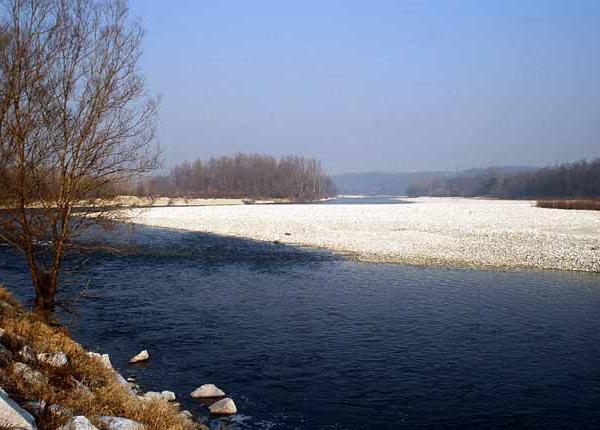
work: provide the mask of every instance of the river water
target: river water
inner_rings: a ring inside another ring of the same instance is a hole
[[[120,255],[96,252],[65,277],[62,299],[72,300],[76,315],[59,314],[75,338],[90,349],[109,353],[115,366],[126,376],[135,376],[146,390],[174,390],[183,405],[212,428],[239,429],[550,428],[597,428],[600,421],[600,275],[552,272],[462,270],[354,263],[323,252],[195,233],[139,227],[129,234],[122,230],[109,237],[109,241],[120,246],[133,239],[135,247]],[[189,398],[189,393],[203,383],[215,383],[236,401],[240,413],[232,418],[210,419],[205,406]],[[32,301],[27,275],[19,256],[7,247],[0,247],[0,279],[24,302]],[[127,359],[144,348],[150,350],[151,360],[144,366],[127,366]]]

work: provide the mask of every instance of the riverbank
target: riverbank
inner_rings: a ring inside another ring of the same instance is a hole
[[[543,208],[561,209],[570,210],[593,210],[600,211],[600,199],[560,199],[556,200],[541,200],[537,201],[537,206]]]
[[[98,206],[109,207],[139,208],[154,207],[176,207],[199,206],[225,206],[248,205],[288,204],[292,203],[292,199],[282,198],[254,199],[246,198],[195,198],[173,197],[160,196],[154,197],[150,197],[128,196],[118,196],[107,201],[94,201],[84,200],[75,205],[77,207],[85,207],[85,208]],[[39,208],[44,207],[40,202],[29,206],[31,208]],[[10,208],[0,204],[0,210]]]
[[[192,421],[190,414],[180,411],[177,404],[148,396],[139,396],[132,386],[111,366],[109,356],[88,352],[69,337],[65,330],[47,325],[32,314],[23,310],[7,291],[0,287],[0,412],[0,428],[6,428],[52,430],[93,429],[97,427],[74,426],[60,427],[72,423],[84,424],[88,420],[100,429],[117,430],[200,430],[206,427]]]
[[[132,221],[144,225],[210,233],[294,245],[322,248],[349,255],[361,261],[404,264],[488,268],[515,268],[599,272],[600,268],[600,213],[590,211],[563,211],[535,207],[534,201],[515,201],[453,198],[405,198],[407,204],[385,205],[281,205],[213,207],[179,207],[151,208],[134,212]]]
[[[291,203],[291,199],[276,198],[260,199],[238,198],[195,198],[173,197],[166,197],[162,196],[154,197],[124,196],[119,196],[110,202],[120,206],[131,207],[156,207],[179,206],[225,206],[255,204],[272,204]]]

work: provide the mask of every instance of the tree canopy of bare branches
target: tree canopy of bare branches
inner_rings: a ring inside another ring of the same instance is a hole
[[[27,261],[36,295],[35,307],[48,310],[54,302],[61,262],[74,237],[92,224],[102,223],[112,218],[109,210],[112,185],[132,179],[157,168],[158,150],[155,138],[156,100],[148,96],[139,67],[143,31],[140,24],[129,19],[127,2],[120,0],[0,0],[0,204],[3,208],[0,217],[0,238],[21,250]]]
[[[308,201],[335,195],[335,185],[316,159],[296,156],[289,156],[278,158],[266,155],[239,153],[235,155],[180,163],[172,168],[169,176],[148,179],[136,194],[149,195],[164,195],[189,197],[270,198],[287,198],[297,201]]]
[[[511,173],[497,169],[490,169],[482,173],[474,174],[462,174],[451,177],[432,177],[413,182],[406,192],[412,196],[420,196],[424,195],[437,196],[486,197],[517,199],[600,199],[600,158],[590,161],[582,161],[546,167],[529,171]]]

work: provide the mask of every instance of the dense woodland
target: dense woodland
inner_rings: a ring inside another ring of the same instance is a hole
[[[434,178],[451,176],[451,172],[399,172],[395,173],[387,172],[363,172],[359,173],[345,173],[334,176],[333,179],[338,189],[341,194],[360,195],[405,195],[409,186],[414,182]]]
[[[235,155],[181,163],[172,168],[169,175],[151,178],[139,185],[136,194],[141,195],[157,195],[190,197],[249,198],[286,198],[296,201],[309,201],[335,195],[336,191],[334,183],[325,172],[318,161],[312,158],[290,156],[279,158],[264,155],[239,153]]]
[[[533,171],[509,172],[493,169],[489,169],[483,173],[475,175],[461,174],[451,177],[428,178],[414,182],[407,188],[407,194],[411,196],[448,196],[471,197],[491,197],[515,199],[563,199],[600,198],[600,159],[596,159],[590,162],[583,161],[542,168]]]
[[[334,176],[333,179],[340,193],[345,194],[388,195],[406,195],[411,184],[429,183],[435,180],[450,178],[458,176],[478,176],[488,174],[488,169],[470,169],[459,172],[443,171],[428,171],[406,172],[379,172],[347,173]],[[535,170],[535,168],[527,166],[504,166],[493,169],[497,173],[508,174],[526,172]]]

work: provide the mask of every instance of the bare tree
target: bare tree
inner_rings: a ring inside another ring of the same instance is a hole
[[[185,161],[173,167],[169,177],[155,178],[149,181],[152,190],[141,191],[150,194],[166,194],[190,197],[273,198],[286,198],[296,201],[310,201],[334,195],[336,191],[334,183],[316,159],[293,156],[278,158],[266,155],[238,153],[232,156],[212,158],[207,161],[197,160],[193,162]]]
[[[158,148],[155,139],[156,100],[147,96],[144,81],[139,69],[143,31],[140,24],[129,19],[127,2],[119,0],[0,0],[0,203],[4,208],[0,216],[0,237],[18,248],[26,258],[35,292],[35,309],[48,311],[54,304],[61,264],[66,251],[72,246],[74,237],[92,225],[115,221],[115,206],[111,199],[116,185],[157,168]]]

